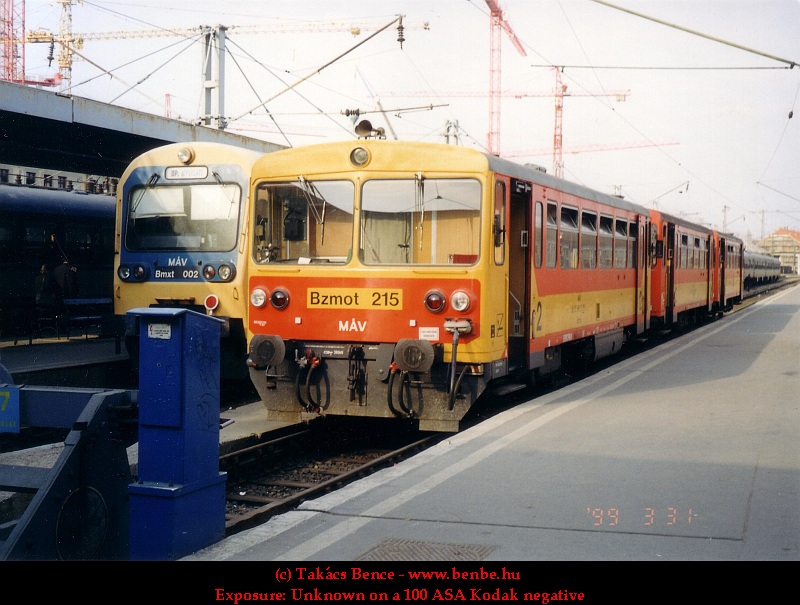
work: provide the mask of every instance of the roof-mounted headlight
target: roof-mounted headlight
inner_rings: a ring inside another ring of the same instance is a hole
[[[369,163],[370,159],[370,155],[369,151],[365,148],[361,147],[357,147],[351,151],[350,156],[350,161],[354,167],[361,168],[365,166]]]
[[[186,164],[190,164],[194,160],[195,156],[194,151],[190,148],[183,148],[178,151],[178,158],[181,163]]]

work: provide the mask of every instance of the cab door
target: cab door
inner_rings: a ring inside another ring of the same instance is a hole
[[[530,281],[530,239],[532,231],[530,225],[530,212],[532,185],[512,178],[509,205],[508,270],[508,306],[507,311],[509,331],[508,346],[508,358],[509,372],[527,367],[528,354],[529,314],[528,308]]]
[[[702,261],[706,272],[707,286],[707,312],[712,312],[714,301],[714,288],[713,253],[713,236],[709,235],[705,240],[705,257]]]
[[[654,249],[650,242],[652,236],[647,215],[641,214],[637,218],[636,225],[631,224],[631,230],[636,229],[637,234],[635,266],[636,272],[636,301],[635,305],[636,323],[636,334],[643,334],[650,326],[650,302],[651,288],[650,283],[651,275],[650,270]]]
[[[726,266],[728,262],[727,253],[727,240],[721,236],[719,245],[719,249],[720,281],[719,279],[720,301],[721,309],[725,308],[727,298],[726,293]]]
[[[665,276],[666,280],[665,287],[665,302],[666,312],[665,317],[669,323],[673,323],[677,321],[676,290],[677,286],[676,281],[676,269],[679,263],[676,252],[678,248],[676,244],[677,237],[675,223],[668,223],[667,232],[664,243],[664,250]]]

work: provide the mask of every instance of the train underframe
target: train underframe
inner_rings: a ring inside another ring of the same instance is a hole
[[[418,420],[420,430],[448,432],[457,432],[461,420],[489,383],[490,364],[454,364],[444,361],[443,345],[429,345],[433,363],[419,371],[401,370],[394,360],[402,343],[362,343],[278,341],[285,351],[277,365],[265,365],[253,363],[253,347],[272,346],[277,337],[256,337],[251,345],[250,375],[271,420],[295,422],[312,419],[320,415],[389,418],[397,417]]]
[[[671,320],[664,316],[653,316],[651,319],[650,331],[655,332],[662,330],[667,330],[676,329],[681,330],[702,324],[707,321],[717,318],[721,318],[724,314],[733,310],[734,306],[741,303],[741,296],[728,299],[723,303],[715,302],[710,309],[704,306],[694,307],[678,312],[675,319]]]
[[[620,351],[628,337],[624,329],[620,329],[527,355],[527,363],[509,366],[508,358],[475,364],[453,363],[444,359],[444,347],[418,341],[376,344],[284,341],[276,336],[256,336],[251,343],[248,363],[251,379],[266,409],[270,420],[292,422],[310,420],[320,415],[411,419],[419,421],[419,430],[450,432],[458,432],[460,422],[482,393],[489,389],[498,394],[517,390],[533,384],[544,375],[560,371],[581,371],[596,361]],[[420,372],[401,368],[409,365],[408,358],[431,359]],[[417,353],[417,346],[430,350]],[[277,360],[274,364],[263,363],[269,359]]]

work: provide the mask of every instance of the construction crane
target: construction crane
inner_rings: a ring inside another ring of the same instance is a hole
[[[24,0],[2,0],[2,14],[0,18],[2,22],[2,30],[0,34],[3,43],[2,56],[2,75],[4,80],[15,82],[24,79],[24,46],[19,45],[20,35],[24,30]]]
[[[8,56],[9,62],[4,62],[1,79],[28,84],[47,86],[61,86],[69,88],[71,79],[71,69],[73,49],[71,44],[62,43],[62,41],[71,40],[72,18],[72,6],[74,2],[83,0],[55,0],[62,5],[62,14],[60,19],[58,39],[48,31],[25,32],[25,0],[1,0],[3,4],[3,13],[2,17],[4,34],[7,26],[14,29],[14,35],[3,35],[4,49],[4,57]],[[48,58],[51,63],[54,59],[54,49],[56,41],[60,43],[59,70],[53,77],[40,80],[25,80],[24,72],[25,43],[40,42],[51,44]]]
[[[76,0],[56,0],[63,5],[58,37],[46,30],[37,30],[28,32],[24,39],[29,43],[56,43],[60,45],[59,64],[62,83],[67,90],[70,86],[73,55],[75,50],[82,50],[85,42],[135,38],[207,36],[209,32],[223,29],[230,33],[250,34],[271,33],[275,34],[347,32],[358,37],[362,32],[378,29],[379,25],[366,23],[294,23],[275,25],[223,26],[212,27],[204,26],[170,29],[165,28],[122,31],[103,31],[87,33],[73,33],[71,7]],[[424,22],[419,24],[404,25],[405,29],[429,29],[429,22]],[[2,0],[4,2],[21,1],[25,0]]]
[[[555,175],[560,178],[563,176],[563,151],[562,147],[563,143],[562,127],[563,107],[563,99],[566,93],[567,87],[562,81],[561,76],[561,70],[555,66],[556,80],[556,84],[554,92],[555,100],[555,117],[554,132],[553,155],[553,171]]]
[[[560,177],[563,175],[563,141],[562,132],[563,110],[563,101],[565,96],[589,96],[593,97],[604,96],[614,97],[618,101],[625,101],[631,90],[596,93],[587,92],[583,93],[567,93],[567,87],[561,80],[560,68],[556,67],[556,83],[555,90],[551,92],[506,91],[502,92],[491,91],[487,93],[481,92],[450,92],[436,93],[436,97],[483,97],[488,96],[521,98],[530,97],[555,97],[555,120],[553,150],[553,173]],[[415,91],[413,92],[398,92],[383,96],[408,97],[422,97],[431,96],[432,92]],[[493,155],[499,155],[499,151],[495,151]],[[519,155],[532,155],[525,153],[520,153]]]
[[[561,153],[572,154],[576,154],[588,152],[609,151],[637,148],[654,147],[660,147],[681,144],[675,139],[657,142],[644,141],[609,144],[591,144],[578,147],[563,149]],[[547,155],[552,153],[551,149],[544,148],[539,149],[519,150],[503,154],[503,157],[513,158],[516,157],[531,157]]]
[[[48,86],[56,86],[59,82],[56,78],[30,79],[26,77],[25,64],[25,0],[0,0],[0,42],[2,42],[2,53],[0,57],[0,80],[29,85]]]
[[[609,93],[595,94],[590,93],[573,95],[572,93],[567,93],[567,85],[563,83],[561,77],[562,69],[556,66],[554,69],[556,76],[556,82],[554,94],[555,98],[555,117],[554,132],[553,155],[553,173],[559,178],[563,177],[563,138],[562,134],[563,106],[563,101],[565,96],[614,96],[617,101],[624,101],[630,93],[630,91],[614,91]],[[632,146],[650,146],[648,145],[629,145]],[[663,143],[666,144],[678,144],[676,143]]]
[[[487,135],[487,150],[494,155],[498,155],[500,147],[499,139],[500,123],[501,55],[501,41],[500,28],[506,32],[515,48],[522,56],[526,56],[526,52],[504,15],[496,0],[485,0],[490,10],[490,105],[489,112],[490,116],[489,129]]]

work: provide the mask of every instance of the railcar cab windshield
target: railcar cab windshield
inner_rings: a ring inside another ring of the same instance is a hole
[[[276,262],[300,264],[321,263],[345,263],[348,259],[352,244],[354,196],[355,186],[350,180],[308,180],[300,176],[295,182],[263,183],[256,190],[254,209],[254,252],[256,263]]]
[[[256,190],[254,242],[255,260],[260,263],[275,262],[304,264],[317,263],[347,263],[351,257],[351,250],[357,249],[359,261],[367,265],[435,265],[474,264],[478,259],[480,243],[481,184],[475,179],[426,178],[419,174],[403,179],[372,179],[364,181],[360,194],[360,223],[354,231],[356,185],[348,180],[310,180],[300,176],[295,182],[263,183]],[[354,232],[359,241],[353,242]]]
[[[153,250],[183,250],[230,251],[236,247],[242,191],[239,185],[218,181],[193,184],[155,186],[152,178],[148,185],[132,189],[128,201],[128,213],[125,245],[127,249],[134,251]]]
[[[404,264],[427,265],[471,264],[477,261],[480,244],[481,183],[473,179],[448,179],[426,178],[418,175],[413,179],[369,180],[364,184],[362,192],[362,227],[359,253],[363,263],[371,265],[389,265]]]

